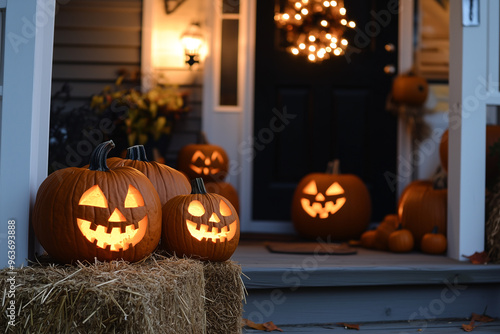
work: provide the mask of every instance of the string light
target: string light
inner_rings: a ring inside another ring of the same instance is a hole
[[[288,0],[288,3],[281,13],[275,13],[275,20],[278,27],[283,30],[283,36],[286,36],[286,46],[288,51],[294,55],[301,56],[305,56],[309,61],[314,62],[327,59],[331,56],[339,56],[345,53],[345,50],[349,44],[347,39],[342,37],[347,30],[352,29],[356,27],[356,22],[348,20],[346,7],[344,7],[343,0]]]

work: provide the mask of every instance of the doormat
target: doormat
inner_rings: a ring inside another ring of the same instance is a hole
[[[318,254],[341,255],[352,255],[357,254],[357,250],[351,247],[346,243],[337,243],[309,242],[266,242],[266,247],[270,252],[275,253],[305,254]]]

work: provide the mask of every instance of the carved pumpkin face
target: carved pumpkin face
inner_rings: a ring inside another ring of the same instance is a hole
[[[49,255],[60,262],[87,261],[107,261],[121,258],[132,262],[140,260],[151,253],[158,245],[161,234],[161,204],[158,194],[149,179],[140,172],[130,167],[121,167],[111,170],[106,168],[106,160],[107,150],[94,154],[89,168],[67,168],[59,170],[49,175],[39,188],[33,212],[33,225],[36,236]]]
[[[99,222],[94,222],[77,217],[77,224],[80,231],[87,240],[100,248],[105,249],[109,246],[111,252],[117,252],[121,250],[127,250],[130,246],[134,246],[142,240],[146,232],[148,224],[148,219],[144,209],[144,199],[138,190],[130,184],[123,204],[114,208],[105,225],[103,225]],[[80,206],[86,206],[96,208],[93,210],[105,209],[109,208],[108,200],[98,185],[94,185],[85,192],[81,197],[79,203]],[[129,214],[130,217],[138,216],[140,220],[136,222],[130,222],[123,213]],[[131,212],[132,210],[143,211],[138,215]]]
[[[182,195],[172,198],[163,208],[162,245],[171,252],[181,256],[191,256],[212,261],[225,261],[232,255],[239,241],[239,219],[235,209],[227,199],[217,194],[206,193],[202,179],[198,178],[192,182],[193,192],[189,195]]]
[[[303,189],[303,196],[300,201],[303,209],[306,213],[312,217],[317,217],[321,219],[325,219],[334,214],[344,206],[346,199],[343,195],[345,192],[338,182],[333,182],[323,193],[319,191],[315,180],[311,180]]]
[[[222,147],[216,145],[204,144],[194,144],[183,147],[179,153],[178,166],[179,170],[183,172],[191,179],[199,177],[203,179],[205,182],[216,181],[223,181],[228,171],[228,156]]]
[[[367,228],[371,215],[371,200],[367,189],[363,182],[357,176],[349,174],[338,174],[314,173],[306,176],[300,181],[295,191],[292,202],[292,218],[295,228],[300,235],[307,238],[325,238],[330,237],[337,240],[357,239]]]

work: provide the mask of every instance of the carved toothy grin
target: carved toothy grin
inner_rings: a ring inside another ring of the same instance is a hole
[[[346,197],[341,197],[336,199],[335,203],[332,201],[324,202],[324,206],[319,202],[315,202],[311,203],[309,199],[303,198],[301,200],[302,209],[312,217],[316,217],[318,214],[320,219],[326,219],[330,214],[334,214],[344,205],[346,201]]]
[[[113,227],[110,233],[107,233],[106,226],[98,225],[94,231],[91,227],[91,222],[83,219],[77,218],[77,224],[81,232],[86,238],[86,239],[92,243],[96,242],[95,244],[99,247],[104,249],[109,245],[111,251],[117,252],[121,250],[126,251],[130,245],[134,246],[142,240],[145,234],[147,228],[148,222],[147,216],[138,222],[138,226],[137,230],[133,224],[125,226],[125,232],[122,233],[120,227]]]
[[[200,229],[197,228],[197,224],[189,220],[186,220],[186,224],[189,232],[191,236],[200,241],[205,238],[205,239],[210,240],[215,243],[219,240],[223,242],[229,241],[235,236],[237,228],[237,222],[235,221],[229,225],[229,231],[227,226],[225,226],[220,229],[216,227],[212,227],[209,232],[209,226],[204,224],[200,224]]]

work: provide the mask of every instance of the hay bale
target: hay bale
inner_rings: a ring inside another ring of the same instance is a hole
[[[206,316],[207,334],[236,334],[242,332],[241,322],[243,309],[243,302],[246,292],[241,277],[241,267],[232,261],[227,261],[223,262],[204,262],[204,268],[205,290],[205,308]]]
[[[204,268],[202,263],[195,260],[168,258],[156,255],[142,262],[132,264],[122,261],[71,266],[35,265],[16,270],[16,280],[15,299],[17,312],[15,326],[8,329],[8,333],[174,333],[205,333],[206,323],[204,304]],[[5,280],[11,276],[6,268],[0,271],[1,312],[0,321],[0,328],[7,328],[8,319],[5,313],[10,299],[5,296],[11,285]]]

